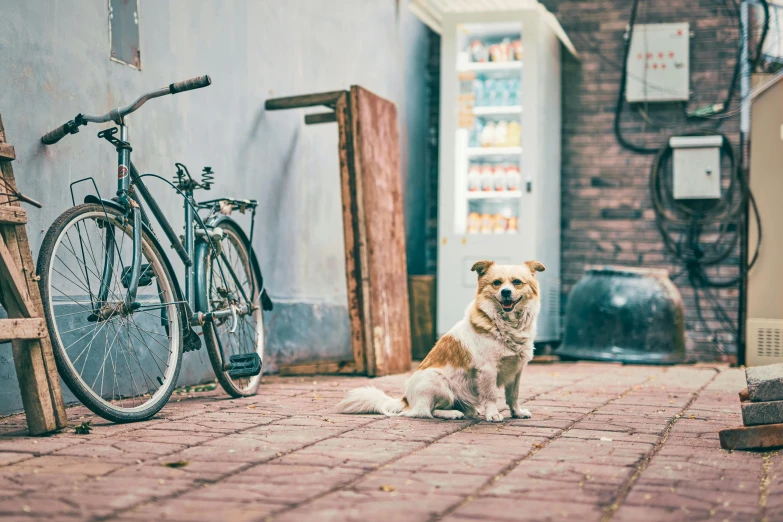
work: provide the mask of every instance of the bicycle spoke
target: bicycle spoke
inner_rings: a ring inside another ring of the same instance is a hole
[[[44,242],[50,241],[47,253],[47,317],[51,324],[52,337],[69,370],[61,374],[70,388],[73,381],[77,381],[83,402],[97,413],[104,414],[92,406],[98,403],[104,404],[101,408],[116,412],[127,412],[130,417],[122,416],[120,420],[132,419],[136,412],[143,412],[148,403],[159,398],[160,392],[171,393],[179,368],[181,349],[181,302],[176,299],[170,279],[155,247],[150,243],[146,232],[142,232],[140,278],[153,280],[154,287],[141,287],[136,300],[141,307],[132,311],[126,309],[124,305],[128,290],[122,282],[133,256],[133,227],[109,209],[110,215],[89,210],[90,205],[75,209],[74,220],[63,224],[54,242],[48,235]],[[99,309],[95,298],[104,297]],[[86,321],[88,313],[94,316],[90,322]],[[110,264],[107,255],[113,258]]]

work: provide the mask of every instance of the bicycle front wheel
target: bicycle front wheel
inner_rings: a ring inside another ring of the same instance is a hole
[[[249,377],[232,377],[225,368],[232,356],[241,355],[257,354],[263,363],[265,345],[263,315],[258,298],[261,289],[252,266],[246,236],[237,223],[229,219],[225,219],[218,224],[223,233],[217,258],[213,249],[208,249],[206,259],[206,276],[207,307],[208,311],[223,310],[233,305],[239,308],[245,306],[249,308],[249,312],[214,320],[203,328],[206,347],[218,381],[227,393],[234,397],[252,396],[257,392],[261,379],[261,374]]]
[[[133,223],[120,210],[96,204],[84,204],[69,209],[56,220],[45,236],[38,259],[39,284],[55,357],[60,375],[68,387],[85,406],[98,415],[114,422],[130,422],[149,419],[165,405],[175,387],[182,360],[183,316],[174,281],[156,241],[144,231],[142,235],[141,272],[136,300],[133,306],[124,306],[130,279],[130,269],[133,253]]]

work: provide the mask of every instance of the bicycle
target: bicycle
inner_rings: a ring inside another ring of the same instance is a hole
[[[166,404],[176,385],[184,352],[201,349],[200,337],[193,328],[200,327],[216,378],[228,395],[239,397],[257,394],[262,372],[264,344],[263,311],[272,309],[257,259],[251,246],[258,201],[221,198],[196,203],[194,190],[209,190],[215,178],[210,166],[203,169],[201,182],[196,182],[182,163],[176,163],[175,184],[156,174],[139,174],[130,158],[131,148],[125,118],[151,99],[210,86],[210,76],[202,76],[148,92],[129,105],[98,116],[82,114],[43,136],[41,142],[50,146],[89,123],[115,122],[116,126],[97,133],[115,147],[118,155],[118,188],[115,198],[103,199],[93,177],[74,181],[70,187],[73,206],[57,218],[44,237],[38,261],[39,285],[58,370],[66,385],[84,405],[99,416],[119,423],[149,419]],[[144,182],[146,176],[164,181],[184,197],[184,237],[178,237]],[[150,210],[185,267],[184,291],[141,202]],[[76,204],[73,186],[90,180],[96,193],[85,196],[83,204]],[[249,235],[230,215],[233,211],[252,212]]]

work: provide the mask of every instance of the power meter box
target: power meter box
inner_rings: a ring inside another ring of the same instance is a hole
[[[634,24],[627,61],[626,100],[631,103],[638,102],[654,102],[685,101],[689,100],[689,23],[668,23],[664,24]]]
[[[721,195],[721,177],[720,173],[722,136],[684,136],[670,138],[669,144],[673,151],[673,195],[675,199],[719,199]]]

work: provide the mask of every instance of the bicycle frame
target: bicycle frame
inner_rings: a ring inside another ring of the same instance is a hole
[[[138,310],[141,306],[136,300],[142,266],[142,246],[141,242],[142,224],[151,229],[149,220],[134,191],[138,192],[165,234],[185,266],[185,279],[184,298],[190,326],[203,325],[208,321],[234,315],[251,313],[256,306],[242,289],[237,276],[230,264],[225,261],[225,254],[216,252],[209,239],[209,227],[198,218],[192,189],[180,191],[185,198],[184,210],[185,224],[184,245],[180,240],[131,161],[131,147],[128,140],[128,129],[122,119],[119,124],[119,139],[114,138],[117,129],[104,130],[98,135],[114,145],[118,154],[118,178],[117,203],[128,213],[133,229],[133,246],[129,280],[124,305],[128,311]],[[221,276],[225,279],[227,274],[234,281],[242,295],[244,304],[210,312],[197,309],[196,300],[196,268],[194,264],[196,248],[195,226],[202,226],[208,239],[199,239],[207,242],[216,256],[223,256],[224,263],[220,266]],[[114,233],[109,231],[106,238],[107,245],[100,288],[97,301],[102,304],[107,301],[114,265]],[[248,250],[252,253],[252,246],[248,244]],[[179,294],[183,295],[182,289],[178,287]]]

